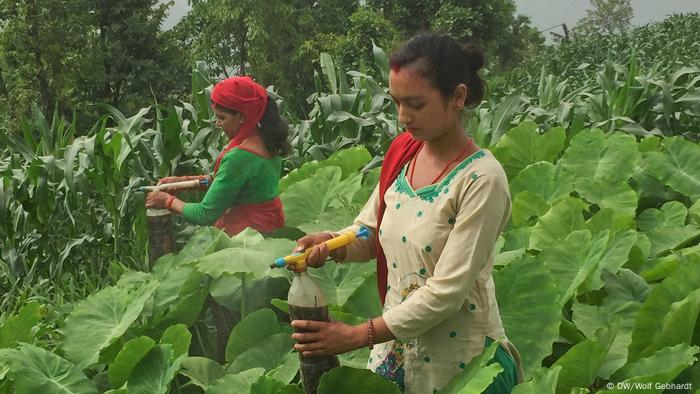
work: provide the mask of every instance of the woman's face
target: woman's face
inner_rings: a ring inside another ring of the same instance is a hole
[[[457,94],[448,100],[444,99],[440,92],[430,85],[429,81],[421,76],[410,67],[406,67],[396,72],[392,70],[389,75],[389,91],[395,102],[398,113],[398,120],[415,139],[429,141],[441,137],[460,125],[461,121],[459,105],[463,106],[464,98]]]
[[[223,110],[215,106],[213,108],[216,118],[216,123],[217,127],[223,129],[225,134],[231,139],[235,136],[243,120],[243,117],[241,113],[237,112],[235,114],[229,111]]]

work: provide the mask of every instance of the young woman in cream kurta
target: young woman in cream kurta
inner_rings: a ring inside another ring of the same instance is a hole
[[[388,263],[388,287],[383,316],[387,326],[397,339],[374,346],[369,361],[369,368],[395,382],[408,393],[429,393],[441,388],[473,358],[482,352],[487,337],[497,339],[505,337],[498,310],[491,273],[496,239],[508,221],[510,210],[507,178],[500,165],[488,150],[479,150],[461,162],[440,182],[414,191],[408,180],[406,166],[385,195],[386,211],[378,232]],[[345,261],[365,261],[374,257],[374,241],[370,240],[352,243],[347,249]],[[357,218],[355,225],[376,229],[378,187]]]
[[[307,331],[291,335],[298,342],[294,347],[306,356],[336,354],[374,344],[368,366],[378,374],[396,383],[403,392],[414,394],[431,393],[444,387],[491,341],[505,338],[496,300],[492,275],[495,242],[508,221],[510,210],[508,183],[502,167],[488,150],[480,149],[462,127],[462,111],[465,106],[474,106],[482,99],[484,86],[476,71],[483,65],[483,53],[463,47],[446,34],[424,34],[414,38],[392,56],[389,89],[396,104],[400,121],[407,130],[395,139],[385,157],[380,183],[350,229],[363,225],[371,230],[372,238],[329,252],[323,242],[332,236],[326,233],[312,234],[298,240],[299,250],[314,246],[307,258],[310,267],[322,266],[329,255],[337,261],[363,261],[382,256],[376,248],[376,236],[386,258],[386,277],[380,262],[378,272],[380,295],[386,282],[386,294],[383,313],[364,324],[354,326],[339,322],[293,321],[292,327]],[[486,393],[507,393],[522,376],[516,369],[517,352],[506,342],[504,347],[499,347],[493,359],[505,368]]]

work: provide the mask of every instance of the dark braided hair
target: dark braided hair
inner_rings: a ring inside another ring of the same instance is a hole
[[[484,96],[486,85],[477,72],[484,66],[484,53],[479,47],[469,44],[462,45],[449,35],[442,33],[423,33],[414,37],[407,42],[396,52],[390,57],[390,65],[395,72],[407,66],[414,66],[416,71],[441,93],[446,100],[454,95],[456,87],[460,84],[467,85],[467,94],[465,105],[471,107],[477,106]]]

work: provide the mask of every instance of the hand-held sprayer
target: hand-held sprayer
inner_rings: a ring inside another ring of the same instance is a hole
[[[139,187],[138,191],[144,192],[146,191],[150,192],[155,191],[159,191],[167,189],[181,189],[192,188],[201,186],[205,186],[205,187],[209,185],[209,178],[201,178],[203,179],[198,179],[183,181],[151,186],[145,186]]]
[[[302,252],[279,258],[269,267],[274,268],[289,266],[294,266],[296,270],[287,298],[290,320],[310,320],[326,322],[330,321],[328,308],[322,291],[306,271],[306,260],[312,248],[308,248]],[[309,357],[304,355],[300,352],[299,356],[301,364],[300,369],[303,386],[306,394],[317,394],[320,378],[322,374],[340,365],[337,356],[333,355]],[[366,227],[362,227],[356,232],[346,232],[325,242],[329,250],[337,249],[349,244],[359,238],[368,238],[370,233]],[[303,329],[296,329],[297,332],[307,332]]]
[[[175,240],[172,221],[172,213],[167,209],[162,209],[148,208],[146,211],[147,225],[149,237],[149,259],[152,263],[162,255],[173,252],[175,248]],[[202,178],[151,186],[143,186],[136,189],[141,192],[146,192],[166,190],[191,188],[200,186],[208,186],[209,182],[209,178]]]
[[[338,236],[324,242],[327,246],[329,251],[345,246],[353,242],[359,238],[368,239],[370,234],[368,228],[361,226],[357,232],[348,231]],[[311,246],[303,251],[277,259],[274,264],[270,265],[270,268],[280,268],[286,265],[293,266],[298,270],[303,270],[306,266],[306,260],[311,250]]]

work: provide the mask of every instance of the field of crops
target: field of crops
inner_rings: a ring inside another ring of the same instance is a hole
[[[291,119],[293,152],[285,161],[285,176],[279,184],[288,227],[266,238],[250,229],[232,238],[215,229],[176,224],[179,252],[148,263],[143,197],[136,189],[166,175],[205,173],[224,143],[213,125],[208,96],[212,84],[202,64],[192,71],[192,101],[176,107],[151,106],[128,116],[107,105],[90,133],[78,133],[74,122],[35,111],[35,119],[22,124],[23,134],[0,134],[0,247],[0,393],[302,393],[285,300],[291,277],[289,271],[269,269],[269,264],[295,247],[294,240],[305,233],[343,228],[351,222],[376,185],[381,156],[399,127],[386,84],[388,65],[384,52],[375,46],[375,63],[382,71],[382,80],[336,67],[329,55],[321,55],[322,75],[317,75],[317,91],[307,100],[315,106],[303,119]],[[511,221],[497,244],[494,277],[504,328],[522,356],[527,382],[516,387],[514,393],[621,393],[645,386],[652,392],[700,392],[700,165],[700,67],[683,52],[667,55],[666,61],[648,62],[653,49],[634,46],[622,58],[571,67],[589,47],[581,45],[579,54],[563,47],[559,61],[570,65],[551,72],[551,64],[530,65],[531,74],[511,74],[508,89],[500,89],[470,114],[466,127],[482,147],[490,149],[503,164],[509,179],[513,208]],[[324,291],[334,319],[356,324],[381,314],[374,262],[331,264],[309,272]],[[370,352],[366,348],[340,356],[342,366],[323,376],[319,393],[399,393],[399,388],[364,369]],[[498,364],[485,365],[495,350],[494,344],[473,360],[443,393],[481,393],[501,370]]]

